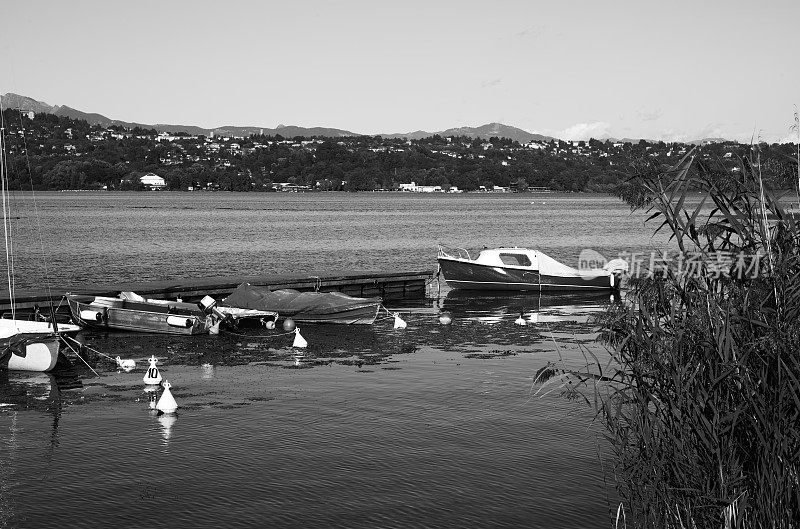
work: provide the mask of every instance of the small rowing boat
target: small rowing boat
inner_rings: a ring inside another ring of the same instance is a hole
[[[146,299],[133,292],[123,292],[117,297],[96,296],[88,301],[85,296],[70,294],[66,295],[73,321],[86,327],[166,334],[191,335],[207,333],[214,325],[223,321],[231,321],[235,323],[245,319],[276,320],[278,316],[276,312],[232,309],[217,306],[213,298],[207,297],[197,304],[180,301]]]

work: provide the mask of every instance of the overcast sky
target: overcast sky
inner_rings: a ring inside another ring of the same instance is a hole
[[[0,9],[0,57],[3,63],[0,93],[12,92],[125,121],[195,125],[209,128],[227,125],[270,127],[285,125],[334,127],[365,134],[429,131],[497,122],[570,140],[604,136],[680,140],[718,136],[747,141],[754,135],[770,142],[792,138],[795,105],[800,105],[800,0],[652,1],[642,0],[398,1],[301,1],[1,0]]]

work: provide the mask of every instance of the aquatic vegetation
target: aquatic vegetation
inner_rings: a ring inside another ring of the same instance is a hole
[[[764,185],[757,151],[739,161],[736,170],[692,151],[673,167],[642,172],[631,178],[620,194],[635,210],[645,210],[657,231],[667,230],[679,250],[674,259],[650,260],[631,280],[624,300],[602,316],[602,339],[608,346],[612,360],[602,363],[595,358],[584,371],[549,364],[537,374],[545,389],[559,383],[580,389],[584,399],[595,407],[615,459],[614,475],[627,519],[638,527],[797,527],[800,523],[800,331],[800,242],[797,224],[778,197]]]

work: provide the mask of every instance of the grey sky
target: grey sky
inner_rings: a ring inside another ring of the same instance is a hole
[[[748,141],[753,134],[771,142],[790,137],[794,106],[800,104],[800,70],[796,56],[800,46],[800,0],[659,2],[649,1],[321,1],[87,1],[3,0],[0,6],[0,54],[6,67],[0,81],[0,93],[13,92],[126,121],[216,126],[241,125],[273,127],[279,124],[335,127],[366,134],[436,130],[498,122],[569,139],[604,136],[683,140],[719,136]]]

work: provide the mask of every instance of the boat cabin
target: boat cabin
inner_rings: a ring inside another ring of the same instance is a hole
[[[483,249],[475,260],[476,263],[490,266],[509,267],[507,266],[539,269],[538,256],[536,251],[524,248],[503,248]]]

